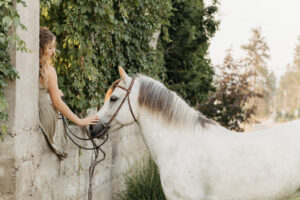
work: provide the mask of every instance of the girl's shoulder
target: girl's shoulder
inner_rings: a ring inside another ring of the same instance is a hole
[[[50,65],[49,64],[45,70],[45,72],[47,76],[52,75],[56,75],[56,71],[54,67]]]

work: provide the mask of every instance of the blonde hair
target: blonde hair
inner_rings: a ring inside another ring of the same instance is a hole
[[[40,27],[40,31],[39,38],[40,36],[39,43],[40,46],[39,51],[39,77],[43,84],[43,85],[47,86],[47,82],[48,82],[47,78],[45,74],[45,67],[50,64],[51,64],[51,59],[45,59],[45,51],[46,45],[56,39],[55,35],[48,29],[44,27]]]

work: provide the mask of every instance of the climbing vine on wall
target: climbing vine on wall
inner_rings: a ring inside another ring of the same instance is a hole
[[[57,37],[57,48],[59,52],[55,64],[59,77],[58,79],[60,88],[63,90],[67,103],[76,114],[85,115],[86,110],[91,107],[96,107],[102,104],[104,94],[109,85],[115,80],[119,78],[117,72],[117,66],[121,64],[129,74],[143,73],[159,79],[164,79],[163,53],[158,50],[152,49],[149,45],[154,32],[160,29],[161,25],[167,25],[169,17],[172,9],[171,0],[162,1],[158,0],[89,0],[85,1],[79,0],[70,1],[54,0],[41,0],[41,25],[49,28]],[[163,38],[167,39],[168,35],[166,31]]]
[[[14,30],[18,28],[25,30],[26,28],[20,21],[20,17],[17,12],[14,5],[12,0],[1,0],[0,3],[0,119],[1,123],[0,128],[0,139],[3,140],[3,136],[7,131],[7,127],[5,123],[8,119],[8,115],[6,111],[8,104],[7,100],[5,98],[3,90],[7,85],[9,80],[14,80],[18,77],[18,73],[13,65],[12,66],[8,50],[14,45],[16,45],[17,50],[24,51],[29,51],[26,48],[25,42],[16,34]],[[16,3],[20,3],[24,6],[26,6],[23,0],[17,0]]]

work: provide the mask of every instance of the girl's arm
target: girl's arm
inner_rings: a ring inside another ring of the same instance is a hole
[[[70,110],[70,109],[61,98],[61,94],[57,83],[57,75],[55,69],[52,67],[48,67],[48,69],[46,73],[48,78],[48,89],[51,100],[54,107],[68,119],[74,123],[80,126],[86,126],[90,124],[94,124],[98,121],[98,117],[97,116],[93,116],[81,119]]]

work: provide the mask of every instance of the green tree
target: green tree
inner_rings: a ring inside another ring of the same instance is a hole
[[[167,28],[170,39],[169,41],[161,41],[161,43],[164,53],[166,72],[167,77],[166,82],[169,88],[177,92],[193,106],[197,106],[201,102],[205,100],[209,91],[213,90],[212,82],[214,73],[210,60],[207,56],[207,53],[209,45],[209,40],[214,34],[218,26],[218,21],[214,18],[217,11],[216,1],[215,0],[211,6],[205,6],[203,0],[172,0],[173,9],[173,14],[170,18],[170,26],[166,27],[163,27],[163,30]]]
[[[242,125],[250,119],[252,114],[254,114],[256,107],[255,105],[249,105],[249,100],[255,97],[260,97],[260,95],[253,90],[252,83],[251,79],[252,79],[254,74],[249,73],[246,69],[247,65],[240,61],[235,61],[232,56],[232,51],[231,49],[227,51],[227,54],[222,65],[218,66],[218,70],[220,75],[216,76],[215,83],[216,88],[216,92],[212,93],[209,97],[207,101],[201,105],[200,109],[202,113],[208,117],[213,119],[220,123],[223,126],[235,131],[243,131]]]
[[[273,80],[275,76],[270,73],[267,67],[267,60],[271,59],[268,52],[269,48],[262,34],[261,28],[254,28],[251,30],[252,34],[248,44],[242,45],[242,49],[246,51],[247,53],[245,60],[249,68],[248,70],[253,72],[255,76],[252,81],[253,81],[256,92],[261,94],[264,98],[257,98],[259,99],[254,98],[253,103],[257,105],[256,116],[260,117],[264,117],[268,116],[271,112],[272,108],[271,107],[271,103],[274,96],[274,88],[276,88],[276,81]]]

